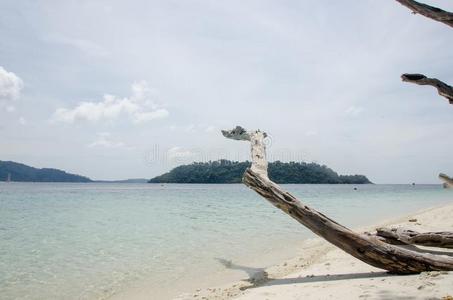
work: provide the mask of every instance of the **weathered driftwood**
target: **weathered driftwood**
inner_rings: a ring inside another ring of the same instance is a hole
[[[395,0],[405,6],[409,8],[415,14],[419,14],[432,19],[436,21],[441,22],[453,28],[453,13],[445,11],[436,7],[431,6],[426,4],[411,0]]]
[[[439,176],[439,180],[440,178],[443,182],[443,187],[446,188],[453,188],[453,178],[452,178],[445,174],[441,173],[437,176]]]
[[[387,270],[393,273],[403,274],[416,273],[433,270],[453,270],[453,257],[416,252],[382,242],[376,237],[356,233],[338,223],[314,209],[309,207],[287,192],[268,178],[266,156],[264,140],[266,134],[260,131],[246,131],[239,126],[232,130],[222,132],[225,137],[238,140],[247,140],[251,142],[252,165],[244,174],[243,182],[275,206],[289,215],[316,234],[353,256],[370,265]]]
[[[404,82],[408,82],[413,83],[420,85],[429,85],[435,87],[438,91],[439,95],[446,97],[450,104],[453,104],[453,87],[435,78],[429,78],[422,74],[404,74],[400,76]]]
[[[401,242],[405,244],[409,244],[443,248],[453,248],[453,232],[428,232],[420,233],[412,230],[401,228],[378,228],[376,234],[381,237],[392,240],[396,240]]]

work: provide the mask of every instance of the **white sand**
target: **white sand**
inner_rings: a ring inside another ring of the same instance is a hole
[[[311,239],[304,243],[296,257],[279,265],[269,268],[264,271],[257,271],[250,277],[251,268],[236,265],[231,262],[223,262],[227,268],[244,269],[244,280],[224,286],[198,290],[193,294],[182,295],[176,299],[238,299],[242,300],[305,299],[438,299],[453,300],[453,272],[425,272],[420,274],[403,276],[391,275],[382,270],[370,266],[358,260],[320,239]],[[401,226],[419,231],[453,231],[453,204],[434,208],[390,222],[386,222],[380,226]],[[429,250],[441,251],[453,255],[453,250],[429,248]],[[370,231],[379,226],[374,226],[366,229]],[[409,219],[417,219],[417,222],[409,222]]]

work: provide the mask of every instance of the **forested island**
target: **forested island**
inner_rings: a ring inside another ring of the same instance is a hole
[[[182,165],[175,168],[169,172],[153,178],[149,180],[149,183],[240,183],[244,172],[251,164],[249,161],[243,162],[224,160],[204,162],[197,162],[187,165]],[[371,183],[365,175],[340,175],[326,166],[315,163],[297,162],[284,162],[276,161],[270,163],[268,168],[270,179],[277,183],[300,184],[367,184]]]
[[[56,169],[48,168],[36,168],[28,166],[27,165],[11,161],[0,161],[0,181],[30,182],[93,182],[90,178],[74,174],[68,173],[64,171]]]

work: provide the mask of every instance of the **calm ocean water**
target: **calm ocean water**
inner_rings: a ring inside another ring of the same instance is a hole
[[[160,295],[148,299],[159,299],[176,295],[192,284],[202,286],[209,277],[226,271],[216,258],[226,259],[244,263],[251,262],[261,255],[279,252],[282,248],[290,250],[297,246],[293,239],[299,240],[313,236],[306,229],[276,209],[243,185],[226,185],[88,184],[0,183],[0,299],[103,299],[126,290],[145,286],[151,294]],[[356,227],[424,208],[453,201],[453,192],[438,185],[360,185],[356,191],[349,185],[285,185],[285,188],[310,205],[348,226]],[[262,267],[277,263],[268,258]],[[279,255],[269,255],[277,259]]]

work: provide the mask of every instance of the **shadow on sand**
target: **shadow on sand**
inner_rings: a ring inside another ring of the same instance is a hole
[[[251,283],[264,282],[268,280],[270,280],[267,273],[264,268],[246,267],[248,266],[239,265],[234,263],[230,260],[228,260],[221,258],[215,258],[215,260],[216,260],[228,269],[234,270],[238,270],[242,271],[246,273],[248,277],[249,278],[244,281],[247,281]]]
[[[340,274],[312,275],[304,277],[286,278],[269,278],[265,268],[250,267],[236,264],[229,260],[218,258],[214,258],[228,269],[245,271],[249,278],[244,281],[251,282],[251,285],[240,288],[242,290],[263,286],[283,285],[290,284],[298,284],[319,282],[323,282],[369,278],[375,278],[397,276],[384,271],[378,272],[368,272],[358,273]]]

